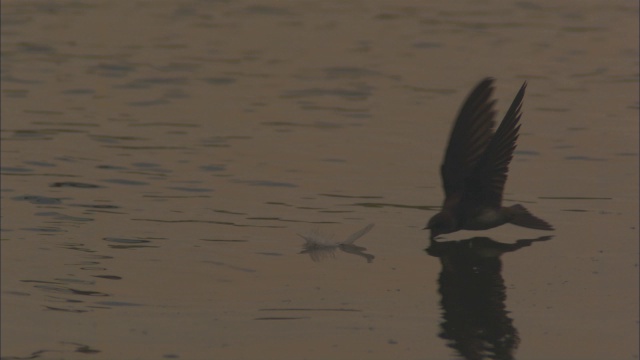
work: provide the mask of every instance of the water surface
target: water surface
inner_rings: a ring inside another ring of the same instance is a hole
[[[512,2],[336,1],[274,2],[130,1],[19,1],[2,2],[2,359],[415,359],[474,358],[487,351],[502,359],[638,359],[638,5],[628,1]],[[468,91],[486,75],[497,78],[498,109],[503,113],[523,81],[528,81],[520,140],[505,193],[505,204],[521,203],[557,228],[553,234],[506,225],[486,232],[459,232],[430,247],[423,225],[438,209],[443,198],[438,170],[453,118]],[[344,239],[372,222],[376,227],[349,245]],[[310,248],[299,234],[318,240],[320,245]]]

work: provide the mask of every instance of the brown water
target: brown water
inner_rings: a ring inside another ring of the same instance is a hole
[[[401,6],[393,1],[6,1],[2,10],[2,359],[417,359],[476,358],[484,351],[503,359],[638,359],[638,3],[630,1],[405,1]],[[496,76],[498,107],[503,113],[523,81],[529,82],[519,143],[505,194],[507,204],[521,203],[557,228],[553,234],[506,225],[486,232],[458,232],[425,252],[428,234],[421,229],[443,201],[438,170],[453,117],[467,92],[484,76]],[[376,226],[350,246],[336,244],[371,222]],[[306,249],[299,233],[323,243]]]

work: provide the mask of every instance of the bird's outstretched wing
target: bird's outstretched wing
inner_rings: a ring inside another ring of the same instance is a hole
[[[503,190],[507,177],[509,163],[511,162],[516,145],[516,141],[518,137],[518,132],[520,127],[519,122],[521,115],[522,102],[527,84],[525,82],[518,92],[505,116],[475,167],[473,171],[466,181],[465,188],[465,195],[466,201],[472,201],[479,205],[497,207],[501,206]]]
[[[493,134],[495,112],[494,108],[495,100],[491,100],[494,79],[486,78],[479,83],[469,95],[459,112],[452,131],[441,169],[441,174],[446,198],[452,198],[465,192],[466,181],[473,172],[489,144]]]

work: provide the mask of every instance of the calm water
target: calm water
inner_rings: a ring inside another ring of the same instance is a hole
[[[6,1],[2,2],[2,359],[418,359],[477,358],[484,352],[501,359],[638,359],[638,2],[628,1],[507,2],[389,1]],[[552,234],[508,225],[486,232],[459,232],[427,250],[429,234],[421,229],[443,201],[438,170],[453,117],[470,88],[485,76],[497,77],[498,107],[503,114],[522,82],[529,81],[520,140],[505,194],[507,204],[521,203],[558,228]]]

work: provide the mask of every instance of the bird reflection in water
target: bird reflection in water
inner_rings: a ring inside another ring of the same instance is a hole
[[[429,255],[440,258],[442,269],[438,280],[441,297],[442,318],[440,337],[448,341],[448,346],[454,349],[465,359],[512,359],[520,341],[519,335],[506,309],[506,290],[501,272],[502,264],[500,257],[503,253],[516,251],[535,242],[550,240],[550,235],[534,239],[522,239],[513,244],[500,243],[485,237],[476,237],[460,241],[440,242],[432,241],[426,251]]]
[[[335,257],[336,250],[340,249],[342,251],[347,253],[365,258],[368,263],[372,262],[375,256],[364,252],[366,248],[355,245],[354,242],[367,233],[374,227],[374,224],[370,224],[352,234],[345,240],[340,242],[337,242],[327,235],[317,231],[306,234],[305,235],[299,234],[305,241],[301,254],[309,254],[312,260],[317,262],[325,259]]]

